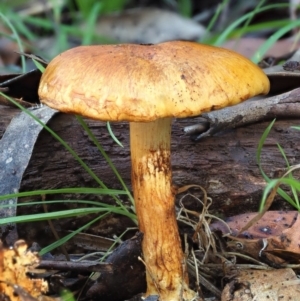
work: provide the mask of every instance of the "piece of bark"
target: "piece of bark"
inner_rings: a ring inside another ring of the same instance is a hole
[[[39,83],[41,75],[41,71],[35,69],[23,74],[18,74],[0,75],[0,88],[4,88],[9,89],[6,91],[6,95],[11,97],[15,99],[20,99],[20,103],[26,107],[35,106],[33,105],[39,104],[39,99],[37,93]],[[0,104],[10,105],[13,106],[8,100],[0,95]]]
[[[96,300],[117,301],[121,301],[130,298],[139,293],[145,292],[146,288],[146,277],[144,264],[137,258],[142,256],[141,242],[143,237],[142,233],[139,233],[123,243],[106,259],[105,263],[111,263],[113,267],[113,273],[102,272],[97,280],[89,289],[86,295],[88,299]]]
[[[108,263],[101,263],[94,261],[74,262],[68,261],[46,260],[42,260],[37,268],[44,269],[58,270],[69,271],[84,272],[88,273],[95,272],[104,273],[109,274],[107,273],[112,273],[113,269],[112,265]]]
[[[172,151],[173,181],[175,185],[198,184],[203,186],[213,200],[212,211],[227,216],[257,210],[265,183],[259,171],[256,160],[256,152],[258,143],[269,122],[264,122],[222,132],[214,137],[208,137],[198,143],[192,142],[188,137],[183,135],[182,129],[191,123],[191,119],[179,119],[174,121],[172,133]],[[95,186],[96,184],[61,144],[57,141],[47,132],[43,130],[36,144],[33,155],[21,184],[21,190],[47,189],[51,188]],[[80,156],[107,185],[112,188],[120,188],[121,186],[92,142],[73,116],[58,113],[48,124],[66,141],[71,145]],[[286,167],[284,160],[277,148],[277,142],[283,147],[291,164],[300,160],[299,145],[300,132],[290,127],[299,123],[298,118],[288,120],[277,120],[265,144],[262,154],[262,161],[264,170],[269,177],[279,177]],[[130,187],[129,131],[127,123],[121,123],[111,124],[116,137],[123,143],[124,148],[119,147],[111,138],[106,128],[106,123],[87,120],[90,127],[118,169],[126,184]],[[5,129],[13,115],[19,111],[10,108],[0,109],[0,136]],[[189,204],[197,210],[197,204],[192,200]],[[282,208],[282,202],[278,208]]]

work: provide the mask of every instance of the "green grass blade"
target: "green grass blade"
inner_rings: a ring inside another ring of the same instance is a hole
[[[216,11],[213,16],[206,29],[206,31],[205,35],[201,38],[201,42],[204,43],[206,42],[206,39],[209,32],[210,34],[210,32],[212,28],[215,24],[220,14],[226,5],[228,4],[229,0],[224,0],[219,4],[218,5]]]
[[[0,12],[0,18],[5,22],[12,32],[15,38],[18,45],[19,50],[22,54],[24,51],[24,49],[20,38],[17,32],[12,24],[8,18],[6,18],[6,16]],[[22,70],[23,74],[24,73],[26,72],[26,68],[25,57],[23,56],[21,56]]]
[[[300,20],[295,20],[297,21],[292,22],[289,24],[280,29],[269,37],[259,48],[255,53],[251,59],[254,63],[258,63],[262,59],[265,54],[274,44],[277,41],[283,36],[291,30],[300,26]]]
[[[221,46],[228,38],[231,33],[241,24],[248,19],[253,17],[254,16],[254,12],[252,11],[239,18],[239,19],[234,22],[229,26],[224,31],[217,39],[214,44],[216,46]],[[256,12],[256,13],[260,13],[265,11],[273,9],[288,8],[289,6],[289,4],[270,4],[272,5],[267,5],[258,9]]]
[[[289,162],[285,153],[283,149],[279,143],[277,143],[277,148],[278,146],[279,151],[281,154],[285,162],[287,167],[289,168],[290,166]]]
[[[134,200],[131,194],[119,173],[115,167],[111,160],[104,150],[100,143],[98,142],[96,138],[87,125],[84,121],[82,117],[78,116],[77,117],[77,118],[79,122],[88,134],[90,138],[94,143],[97,147],[100,152],[105,159],[112,170],[118,179],[122,186],[125,191],[127,191],[128,195],[129,198],[132,204],[134,204]]]
[[[103,211],[107,212],[108,210],[104,208],[96,207],[95,208],[91,207],[92,208],[83,208],[67,210],[64,210],[52,212],[42,213],[31,214],[19,216],[3,218],[1,218],[0,223],[0,225],[3,225],[11,223],[17,223],[21,222],[23,223],[30,222],[34,222],[46,220],[51,219],[57,219],[73,217],[77,217],[83,215],[99,213],[99,212]]]
[[[45,129],[65,147],[81,165],[94,180],[98,183],[100,187],[104,189],[108,189],[108,188],[97,176],[87,165],[69,145],[59,136],[51,129],[45,124],[37,118],[28,110],[8,96],[1,92],[0,91],[0,95],[7,98],[9,100],[19,108],[23,111],[30,115],[33,119],[43,126],[44,130]],[[113,170],[121,181],[119,182],[123,183],[124,190],[126,191],[129,198],[130,198],[131,202],[133,202],[133,198],[125,184],[115,168],[112,163],[111,164]],[[122,204],[122,203],[116,195],[112,194],[112,197],[116,202],[118,204],[122,207],[124,211],[128,212],[128,208]],[[107,162],[112,162],[111,161],[104,151],[94,136],[94,142],[98,143],[97,144],[102,150],[106,160],[108,160]],[[81,119],[84,125],[85,124],[85,128],[88,129],[89,133],[92,135],[91,131],[90,131],[85,123],[84,122],[82,118]]]
[[[294,203],[296,206],[297,210],[299,210],[300,209],[300,205],[298,195],[296,189],[292,184],[290,187],[291,189],[294,201]],[[285,153],[283,148],[277,142],[277,146],[281,154],[285,161],[287,168],[288,169],[292,168],[291,167],[287,157]],[[292,172],[289,172],[288,177],[295,180],[293,176]]]
[[[190,0],[178,0],[178,10],[181,15],[187,18],[191,18],[192,14],[192,1]]]
[[[92,43],[93,38],[96,24],[98,16],[103,6],[101,2],[97,2],[93,4],[92,8],[89,13],[87,20],[86,28],[85,29],[86,33],[83,37],[82,44],[84,45],[88,45]]]
[[[244,24],[241,30],[242,33],[243,31],[244,30],[249,27],[249,25],[253,19],[259,12],[259,10],[266,1],[267,0],[260,0],[258,4],[257,4],[252,12],[251,13],[253,14],[250,14],[249,19],[248,17]]]
[[[45,201],[41,200],[37,201],[32,201],[20,202],[14,206],[22,207],[23,206],[29,206],[45,204],[47,205],[58,204],[63,204],[65,205],[69,203],[72,204],[78,204],[89,205],[97,207],[102,207],[107,209],[108,211],[110,207],[116,208],[115,204],[114,206],[113,206],[106,203],[98,202],[100,201],[96,201],[84,200],[77,199],[73,200],[49,200]],[[7,208],[12,206],[9,204],[4,204],[6,205],[1,205],[1,208]]]
[[[109,213],[104,213],[91,221],[87,223],[83,226],[74,231],[67,235],[44,248],[39,252],[40,256],[52,251],[54,249],[61,246],[62,245],[68,241],[77,234],[81,232],[90,226],[94,223],[106,216]]]
[[[70,291],[66,289],[62,289],[60,292],[60,299],[63,301],[76,301],[76,299],[71,291]]]
[[[260,171],[266,181],[269,180],[269,179],[265,173],[262,168],[261,161],[261,154],[263,147],[264,144],[266,139],[270,132],[276,120],[275,118],[266,129],[260,139],[257,150],[256,155],[256,160],[259,166]]]
[[[114,134],[111,128],[110,122],[107,122],[107,128],[109,133],[112,138],[120,147],[124,148],[124,146],[122,144]]]
[[[27,192],[22,192],[0,196],[0,200],[3,200],[18,197],[27,197],[39,195],[61,194],[71,194],[69,193],[76,194],[87,194],[108,195],[123,195],[127,194],[127,192],[123,190],[108,189],[80,187],[82,188],[64,188],[60,189],[44,190],[38,190]]]
[[[77,217],[83,215],[104,213],[108,212],[109,213],[114,213],[123,215],[135,220],[135,215],[123,210],[123,208],[111,206],[107,208],[97,207],[82,208],[66,210],[56,211],[55,212],[39,213],[26,215],[11,217],[1,218],[0,225],[5,225],[11,223],[18,223],[35,222],[44,220],[55,219],[74,217]]]
[[[38,61],[34,59],[32,59],[33,62],[39,71],[42,73],[45,71],[45,67]]]
[[[40,206],[43,204],[45,204],[50,207],[53,204],[64,204],[62,205],[70,204],[74,205],[75,204],[81,204],[87,206],[93,206],[105,211],[112,213],[114,213],[124,215],[131,219],[135,224],[137,223],[137,219],[136,214],[128,211],[123,211],[125,210],[121,207],[113,206],[106,203],[102,203],[97,201],[81,200],[61,200],[45,201],[41,200],[41,201],[34,202],[32,201],[24,203],[19,203],[16,205],[17,207],[32,206],[36,205]],[[15,221],[16,217],[9,217],[7,218],[11,218],[11,222],[22,222],[23,219]],[[52,217],[46,212],[44,216],[44,219],[51,219]],[[6,205],[2,205],[1,208],[8,208],[12,206],[8,204]],[[86,211],[85,214],[89,214]],[[56,213],[53,210],[54,214]],[[83,210],[85,209],[79,208]]]
[[[35,41],[39,38],[33,34],[27,27],[20,16],[15,13],[11,12],[10,12],[7,19],[14,20],[15,27],[17,32],[24,36],[27,40],[31,41]]]
[[[261,160],[261,155],[262,149],[266,139],[270,132],[275,122],[275,118],[266,129],[263,134],[259,142],[258,148],[257,149],[256,158],[259,168],[260,171],[264,179],[268,184],[269,182],[270,184],[271,180],[265,173],[262,167]],[[294,206],[295,206],[295,204],[293,200],[286,192],[279,188],[278,191],[279,195],[285,199],[287,201]],[[264,195],[261,202],[259,207],[259,211],[263,211],[262,210],[265,204],[266,199],[264,193]]]
[[[87,165],[71,147],[58,135],[50,128],[44,123],[40,120],[27,109],[25,108],[10,97],[1,92],[0,91],[0,95],[4,97],[14,104],[17,107],[23,111],[30,116],[52,135],[55,139],[59,141],[72,155],[80,164],[86,171],[99,185],[101,187],[105,189],[109,189],[108,188],[97,176]]]

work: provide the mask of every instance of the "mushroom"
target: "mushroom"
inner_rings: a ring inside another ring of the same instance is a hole
[[[258,94],[266,94],[269,90],[269,81],[261,69],[242,56],[229,50],[190,42],[174,41],[153,45],[135,45],[131,44],[92,46],[82,46],[68,50],[59,55],[50,62],[42,76],[38,92],[42,103],[63,112],[79,114],[93,119],[105,121],[130,121],[130,144],[132,167],[132,185],[139,228],[144,234],[142,246],[146,271],[147,289],[146,296],[159,295],[161,301],[178,300],[192,300],[197,295],[189,288],[187,271],[176,219],[174,198],[175,190],[172,186],[171,157],[170,143],[171,139],[171,123],[173,117],[181,118],[195,116],[208,111],[236,104]]]

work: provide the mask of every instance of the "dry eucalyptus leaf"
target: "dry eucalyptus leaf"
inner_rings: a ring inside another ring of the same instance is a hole
[[[282,93],[286,91],[289,91],[296,88],[299,88],[299,83],[300,73],[298,70],[294,71],[290,71],[284,70],[284,69],[283,65],[276,65],[268,68],[264,69],[264,71],[267,75],[270,81],[271,89],[270,88],[270,93],[274,95],[275,94]],[[290,61],[300,61],[300,51],[299,49],[287,60]]]
[[[269,79],[271,84],[271,89],[270,93],[275,94],[280,93],[294,89],[295,87],[299,87],[300,72],[298,71],[288,71],[284,70],[282,66],[280,66],[282,70],[270,73],[267,73]]]
[[[299,213],[296,211],[289,211],[285,212],[279,211],[267,211],[260,220],[256,222],[238,237],[229,235],[227,243],[228,250],[244,254],[273,266],[279,267],[286,264],[300,264],[300,259],[299,247],[300,243],[300,235],[298,230],[300,226],[300,222]],[[236,235],[245,225],[257,215],[257,213],[247,213],[229,218],[227,222],[228,228],[223,224],[219,222],[216,222],[211,225],[211,230],[218,230],[225,234],[229,233],[228,227],[230,228],[232,235]]]
[[[298,211],[268,211],[263,215],[261,219],[248,228],[248,230],[240,234],[239,237],[244,238],[252,239],[259,238],[267,238],[271,236],[277,236],[281,235],[283,231],[290,228],[294,224],[297,219],[298,215]],[[211,224],[211,230],[220,230],[224,234],[229,233],[229,228],[230,228],[232,236],[234,236],[250,221],[257,215],[257,211],[252,213],[247,213],[234,216],[227,219],[226,222],[229,227],[227,227],[222,223],[218,221]]]
[[[176,13],[170,11],[154,8],[136,8],[134,9],[126,10],[120,13],[103,16],[100,18],[96,26],[96,33],[100,35],[108,37],[118,42],[137,43],[154,43],[152,44],[173,40],[196,40],[202,37],[205,32],[205,28],[201,25],[194,21],[183,17]]]
[[[8,249],[0,248],[0,294],[8,297],[12,301],[18,301],[23,300],[24,294],[19,295],[18,292],[24,291],[32,297],[35,298],[39,297],[42,293],[46,293],[48,290],[48,283],[41,279],[31,279],[26,275],[29,271],[37,266],[40,260],[37,254],[27,250],[27,245],[24,240],[20,240],[15,243],[13,248]],[[28,296],[26,299],[28,300]]]
[[[289,227],[287,229],[283,230],[281,234],[277,236],[271,237],[268,240],[268,245],[265,251],[271,254],[275,254],[281,257],[286,258],[287,261],[291,261],[289,257],[290,256],[299,263],[300,261],[300,235],[299,231],[300,225],[300,218],[298,214],[297,214],[293,224]]]
[[[0,141],[0,195],[4,195],[18,192],[23,175],[27,167],[32,154],[33,148],[40,132],[42,131],[43,127],[25,112],[22,112],[13,118]],[[0,206],[5,205],[11,205],[7,207],[3,207],[0,211],[0,230],[5,231],[7,225],[6,218],[8,218],[16,215],[16,211],[17,197],[11,197],[8,199],[0,201]],[[42,122],[47,123],[57,111],[45,106],[37,109],[31,110],[31,113],[41,120]],[[15,237],[10,235],[16,231],[12,231],[4,238],[9,246],[11,241],[15,241]]]
[[[292,300],[299,300],[300,281],[295,274],[292,269],[280,269],[278,270],[247,270],[239,271],[236,276],[226,285],[222,293],[222,301],[261,301],[263,300],[274,301],[281,300],[279,301]]]
[[[258,49],[267,39],[262,38],[252,37],[243,37],[245,38],[232,39],[225,42],[222,47],[236,51],[240,53],[249,58],[250,58],[256,53]],[[282,56],[286,54],[299,48],[299,42],[295,42],[294,39],[282,39],[275,42],[271,48],[267,51],[266,56],[272,56],[277,57]]]

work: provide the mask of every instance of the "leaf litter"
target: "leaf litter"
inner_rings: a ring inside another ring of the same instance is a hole
[[[193,243],[197,245],[196,250],[191,250],[187,259],[190,273],[195,277],[195,286],[199,283],[214,295],[219,297],[221,301],[226,300],[279,300],[295,300],[300,288],[300,282],[295,273],[300,267],[300,256],[299,252],[300,238],[299,230],[300,224],[300,216],[298,212],[294,211],[280,212],[267,211],[261,219],[255,219],[256,213],[248,213],[228,218],[226,222],[216,216],[209,214],[208,209],[212,201],[201,186],[195,185],[189,185],[182,188],[177,192],[181,193],[191,188],[201,189],[203,193],[203,200],[188,192],[179,200],[180,208],[178,212],[178,221],[190,226],[193,230]],[[201,213],[185,209],[184,202],[185,197],[192,197],[196,202],[200,202],[203,208]],[[220,279],[225,290],[220,291]],[[242,232],[246,225],[248,231]]]

